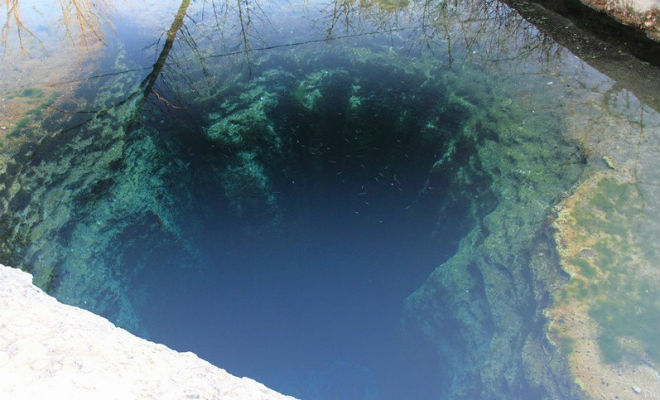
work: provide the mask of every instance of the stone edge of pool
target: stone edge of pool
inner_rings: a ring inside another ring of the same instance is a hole
[[[545,13],[533,7],[535,6],[557,14],[569,20],[580,30],[585,32],[611,47],[632,55],[639,59],[657,67],[660,66],[660,0],[500,0],[518,11],[527,19],[532,16]],[[551,35],[560,34],[559,29]],[[540,22],[532,17],[537,22],[531,22],[536,25]]]
[[[578,1],[588,7],[605,14],[624,25],[632,27],[641,31],[650,39],[656,42],[660,42],[660,1],[656,0],[571,0],[575,2]]]
[[[613,20],[621,24],[632,28],[643,33],[648,38],[656,42],[660,42],[660,0],[531,0],[551,9],[574,9],[581,6],[587,7],[595,11],[606,15]]]
[[[0,396],[15,399],[59,398],[132,399],[177,399],[186,398],[209,399],[290,400],[295,398],[280,394],[249,378],[239,378],[201,359],[191,352],[177,352],[165,346],[142,339],[114,325],[104,318],[76,307],[62,304],[32,284],[32,275],[0,264]]]

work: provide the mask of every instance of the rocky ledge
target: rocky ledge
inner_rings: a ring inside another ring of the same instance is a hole
[[[33,285],[31,275],[20,270],[0,265],[0,398],[25,399],[59,398],[76,399],[88,398],[103,399],[228,399],[275,400],[294,399],[275,392],[248,378],[238,378],[190,353],[179,353],[164,346],[136,337],[99,316],[78,308],[62,304]]]
[[[593,43],[587,47],[600,48],[610,53],[609,59],[617,59],[611,55],[628,53],[643,61],[647,62],[656,67],[660,66],[660,0],[502,0],[536,25],[548,25],[548,19],[553,20],[551,36],[567,36],[565,31],[556,27],[564,25],[568,30],[570,25],[574,25],[580,30],[588,34],[579,34],[575,37],[580,39],[593,36],[603,43],[598,47]],[[571,24],[564,22],[557,21],[556,17],[546,15],[534,7],[535,4],[560,15],[569,20]],[[584,53],[584,46],[577,45],[577,48],[569,47],[573,53]]]
[[[580,0],[581,3],[597,11],[602,12],[619,22],[625,25],[633,27],[645,33],[647,37],[657,42],[660,42],[660,0]]]

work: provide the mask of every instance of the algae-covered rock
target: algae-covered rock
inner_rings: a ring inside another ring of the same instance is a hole
[[[660,195],[658,173],[660,118],[656,112],[629,94],[608,91],[602,95],[607,101],[598,102],[589,109],[576,107],[579,112],[566,119],[570,134],[579,141],[583,153],[589,160],[589,169],[581,184],[555,208],[555,245],[565,277],[565,283],[554,290],[547,312],[549,337],[562,351],[567,360],[572,377],[591,398],[598,398],[604,392],[625,400],[640,396],[630,389],[632,384],[645,388],[650,393],[659,391],[657,377],[660,370],[660,343],[656,340],[660,333],[660,300],[656,282],[660,279],[659,241],[660,225],[656,216],[660,210]],[[578,94],[577,104],[584,103],[584,97],[600,96],[596,93],[586,94]]]
[[[548,312],[551,321],[550,336],[567,355],[572,374],[586,392],[593,395],[605,388],[621,398],[633,398],[625,382],[634,382],[653,392],[660,390],[656,374],[660,366],[660,344],[657,339],[660,328],[660,291],[655,283],[660,279],[660,260],[657,242],[646,239],[660,236],[658,226],[648,214],[647,208],[654,209],[632,183],[624,181],[612,171],[603,171],[582,184],[573,196],[562,202],[555,225],[557,229],[556,238],[563,268],[569,276],[568,282],[554,294],[553,303]]]
[[[7,200],[1,204],[0,214],[10,223],[3,227],[6,240],[0,243],[0,255],[33,274],[38,285],[62,301],[92,310],[129,329],[138,330],[134,306],[127,297],[128,288],[122,283],[137,270],[120,269],[125,255],[131,247],[155,245],[161,238],[176,235],[171,228],[173,217],[158,194],[162,187],[163,167],[157,159],[156,142],[147,130],[135,130],[130,127],[138,114],[139,97],[132,96],[136,86],[132,75],[100,82],[95,98],[77,100],[91,108],[102,109],[81,123],[66,114],[55,119],[57,130],[46,129],[44,120],[35,129],[42,138],[39,142],[23,144],[13,155],[0,179],[0,191]],[[131,237],[128,233],[143,230],[152,231],[152,235]],[[125,249],[126,253],[108,251],[109,247]],[[121,53],[115,62],[122,64]]]
[[[557,269],[546,258],[551,256],[551,252],[543,256],[536,255],[548,239],[543,223],[548,211],[579,178],[581,167],[579,163],[565,163],[561,160],[571,159],[572,146],[560,135],[561,125],[556,121],[511,112],[507,117],[494,113],[485,114],[470,135],[475,137],[472,155],[476,160],[469,165],[480,165],[478,171],[492,179],[488,190],[497,200],[493,209],[481,211],[476,228],[462,240],[457,253],[434,271],[426,282],[407,299],[407,317],[411,326],[420,326],[419,332],[436,350],[440,359],[445,360],[449,384],[445,395],[454,398],[556,398],[577,396],[561,362],[553,362],[559,355],[544,338],[542,311],[545,305],[543,295],[548,289],[543,279],[558,277]],[[475,170],[464,169],[462,174],[455,174],[449,179],[458,181],[467,180]]]

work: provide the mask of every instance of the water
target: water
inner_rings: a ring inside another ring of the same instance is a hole
[[[418,232],[406,230],[401,236],[366,229],[359,224],[341,223],[321,217],[314,226],[318,231],[303,235],[293,235],[285,241],[268,235],[254,242],[224,248],[216,242],[208,244],[217,248],[205,251],[204,269],[189,271],[178,269],[164,274],[156,268],[146,277],[140,277],[149,291],[163,290],[170,294],[165,298],[150,301],[140,312],[154,339],[192,350],[219,364],[231,365],[232,372],[240,375],[247,374],[272,382],[278,388],[313,397],[362,398],[367,391],[373,395],[383,391],[394,372],[388,365],[399,359],[397,369],[405,362],[412,364],[400,352],[402,341],[399,330],[402,298],[414,288],[414,281],[421,281],[430,261],[443,255],[405,237],[416,237]],[[359,378],[343,371],[358,371]],[[333,373],[331,368],[346,364]],[[312,375],[329,374],[324,379]],[[279,360],[275,364],[263,360]],[[331,392],[323,394],[329,387]]]
[[[68,37],[57,37],[62,13],[37,1],[21,3],[22,21],[36,33],[24,45],[31,53],[20,52],[14,36],[1,49],[17,59],[2,65],[3,134],[0,185],[2,196],[0,262],[30,270],[38,284],[62,301],[87,308],[140,335],[182,351],[191,351],[236,375],[250,377],[284,393],[308,399],[571,398],[577,393],[563,351],[545,339],[550,328],[544,313],[559,286],[578,299],[557,257],[568,256],[555,248],[552,226],[563,203],[582,185],[603,176],[636,188],[628,207],[607,205],[591,214],[648,221],[658,207],[658,98],[635,82],[640,73],[652,82],[660,81],[657,69],[604,52],[585,63],[500,3],[389,2],[191,2],[187,0],[88,7]],[[657,278],[653,262],[657,256],[656,223],[620,227],[632,241],[626,246],[652,280]],[[611,254],[587,240],[582,247],[599,255]],[[639,305],[652,314],[659,305],[652,301]],[[603,314],[611,305],[595,303],[591,309]],[[595,70],[614,71],[614,80]],[[652,344],[641,359],[656,353]],[[594,219],[583,218],[588,232]]]

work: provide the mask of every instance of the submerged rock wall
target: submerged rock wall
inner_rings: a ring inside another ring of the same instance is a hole
[[[180,353],[166,347],[134,336],[103,318],[81,309],[59,303],[31,283],[32,277],[25,272],[0,265],[0,397],[16,399],[60,398],[135,399],[250,399],[257,400],[294,399],[275,392],[248,378],[238,378],[188,352]]]
[[[421,338],[434,346],[447,372],[444,378],[448,377],[446,398],[457,399],[569,399],[581,398],[579,391],[568,378],[562,354],[545,339],[543,310],[547,304],[550,287],[561,283],[562,277],[545,220],[549,217],[550,207],[569,191],[580,175],[583,163],[578,154],[570,154],[570,146],[562,140],[563,125],[546,117],[541,117],[519,105],[519,117],[513,112],[492,114],[489,122],[498,128],[494,137],[476,143],[472,153],[481,167],[481,173],[491,176],[490,192],[497,198],[497,206],[488,214],[481,218],[471,233],[464,238],[456,254],[433,271],[425,283],[407,299],[408,326],[417,328]]]

